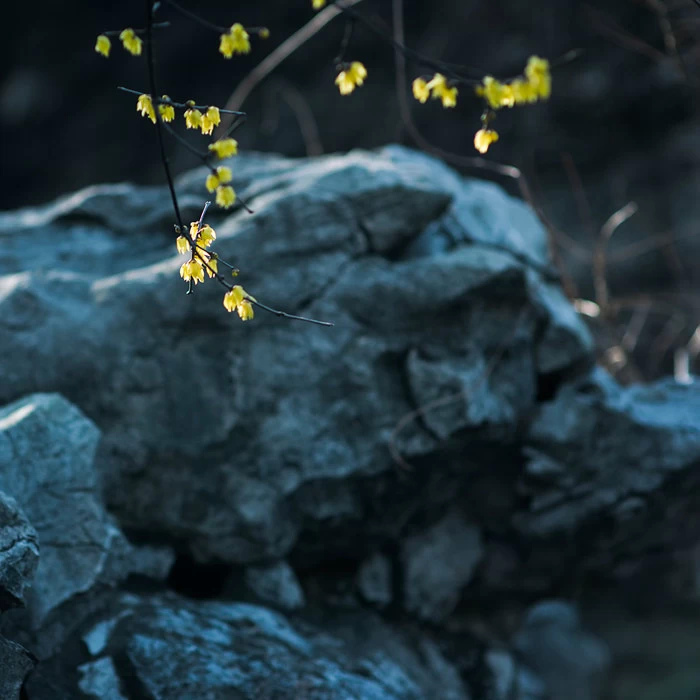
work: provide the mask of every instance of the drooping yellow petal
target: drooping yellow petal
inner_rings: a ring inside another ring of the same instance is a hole
[[[185,111],[184,116],[187,129],[197,129],[201,127],[203,116],[200,110],[194,108],[190,108]]]
[[[109,55],[111,48],[111,42],[109,38],[105,35],[99,35],[96,40],[95,51],[99,53],[105,57],[109,57]]]
[[[236,140],[232,138],[224,138],[226,139],[221,139],[211,144],[209,144],[208,149],[216,154],[221,159],[223,159],[231,156],[237,154],[238,150],[238,144]]]
[[[474,146],[479,152],[483,154],[487,152],[491,143],[496,142],[499,138],[498,133],[494,130],[483,128],[476,132],[474,139]]]
[[[234,189],[229,185],[220,185],[216,190],[216,204],[223,208],[228,209],[235,203],[236,197]]]
[[[230,168],[226,166],[218,166],[216,169],[216,174],[220,183],[226,183],[231,182],[232,178],[232,172]]]
[[[175,111],[173,106],[169,104],[159,104],[159,110],[162,121],[166,122],[170,122],[174,120],[175,116]]]
[[[136,109],[141,113],[141,115],[148,118],[155,124],[157,120],[156,115],[150,95],[142,94],[138,97]]]
[[[367,76],[367,71],[364,65],[360,62],[354,61],[344,70],[340,72],[336,78],[335,82],[338,86],[341,94],[346,95],[352,93],[357,86],[361,86]]]
[[[219,180],[216,174],[211,173],[206,177],[205,185],[206,189],[210,192],[214,192],[219,185]]]
[[[422,103],[426,102],[430,95],[430,90],[427,85],[426,81],[422,78],[417,78],[412,82],[412,87],[413,95],[415,99]]]
[[[190,251],[190,244],[186,237],[182,236],[178,236],[176,240],[176,245],[179,254],[185,254]]]
[[[210,106],[202,118],[201,129],[202,133],[206,135],[212,134],[215,127],[219,125],[221,120],[219,108],[215,106]]]
[[[124,47],[127,51],[133,55],[138,56],[142,54],[142,41],[135,33],[133,29],[127,28],[120,33],[119,38],[121,40]]]
[[[228,33],[220,35],[220,43],[219,50],[225,58],[230,59],[235,53],[244,54],[249,53],[251,48],[248,33],[240,23],[234,23],[231,27]]]

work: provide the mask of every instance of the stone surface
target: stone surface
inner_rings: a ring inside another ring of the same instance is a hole
[[[375,553],[362,563],[358,572],[357,582],[359,590],[363,598],[367,601],[381,607],[389,605],[393,598],[393,582],[391,562],[387,557],[379,553]]]
[[[421,495],[434,476],[422,473],[398,505],[392,497],[397,476],[388,441],[409,460],[433,459],[454,436],[471,430],[482,439],[510,440],[536,403],[538,373],[556,370],[562,375],[592,356],[586,329],[564,304],[542,302],[554,280],[546,254],[546,234],[526,207],[493,185],[466,181],[435,160],[396,146],[377,153],[360,152],[303,161],[251,155],[236,159],[237,191],[257,212],[212,213],[219,254],[242,268],[241,283],[266,304],[334,321],[333,329],[287,322],[259,312],[253,323],[242,324],[222,310],[220,289],[209,283],[187,298],[176,270],[181,263],[165,233],[144,238],[143,231],[158,229],[158,221],[144,215],[151,193],[139,191],[132,206],[122,186],[77,195],[30,221],[26,212],[2,218],[2,228],[15,231],[7,245],[36,239],[40,265],[16,253],[10,273],[0,277],[0,309],[7,320],[0,333],[12,371],[0,389],[0,399],[10,400],[36,388],[61,392],[99,424],[104,433],[99,455],[110,505],[125,528],[187,545],[196,560],[256,564],[302,549],[310,562],[338,544],[356,549],[351,555],[363,558],[376,538],[426,506]],[[201,171],[193,171],[178,182],[186,204],[203,195]],[[80,251],[67,258],[44,241],[70,240]],[[413,409],[432,406],[394,436],[392,431]],[[93,243],[83,245],[86,213],[99,220],[90,230]],[[314,535],[333,521],[333,544]],[[199,367],[195,384],[186,375],[195,362]]]
[[[610,653],[603,643],[582,628],[577,611],[572,605],[562,601],[543,601],[532,607],[528,612],[520,629],[514,639],[514,645],[522,662],[536,672],[543,681],[546,689],[545,697],[551,700],[595,700],[601,697],[604,674],[610,663]]]
[[[0,612],[13,607],[19,607],[25,605],[25,590],[30,586],[38,564],[39,552],[36,532],[14,499],[0,491]]]
[[[109,628],[104,654],[98,660],[82,665],[81,688],[120,687],[141,688],[144,697],[166,700],[196,698],[295,698],[301,695],[340,700],[345,698],[390,699],[438,697],[460,700],[470,697],[454,667],[428,642],[419,650],[375,617],[358,611],[352,616],[329,612],[322,624],[307,622],[290,623],[284,616],[256,605],[188,600],[171,595],[126,596],[117,602],[118,618]]]
[[[22,647],[16,643],[0,637],[0,697],[4,700],[20,700],[22,687],[27,676],[34,666],[35,659]]]
[[[698,384],[625,388],[593,370],[590,335],[561,292],[548,257],[546,235],[528,209],[492,184],[465,180],[430,158],[395,146],[381,151],[298,161],[252,154],[235,160],[237,189],[256,214],[211,212],[218,254],[242,268],[240,282],[264,303],[336,323],[330,328],[294,323],[258,311],[250,324],[226,314],[218,287],[208,282],[186,297],[164,204],[153,204],[159,192],[121,186],[91,189],[44,208],[0,216],[7,252],[0,261],[0,344],[4,354],[0,401],[14,402],[0,410],[0,491],[15,499],[38,534],[41,555],[28,610],[3,614],[2,629],[42,659],[26,685],[28,700],[87,694],[185,698],[197,684],[210,683],[211,697],[250,696],[267,682],[270,697],[299,694],[308,678],[322,697],[480,697],[515,680],[523,699],[562,690],[561,677],[578,678],[589,694],[605,665],[564,614],[539,635],[539,613],[522,624],[517,656],[492,650],[493,630],[485,621],[488,645],[468,634],[475,608],[499,611],[504,603],[570,594],[587,577],[631,577],[637,567],[662,568],[652,552],[669,552],[668,567],[698,543]],[[204,196],[201,170],[178,180],[188,218],[195,218]],[[290,618],[230,599],[244,581],[262,602],[296,611]],[[199,596],[229,596],[224,600],[189,600],[164,592],[167,586]],[[551,669],[534,640],[562,649]],[[388,625],[362,609],[383,606]],[[141,544],[129,546],[121,529]],[[22,601],[22,579],[12,595]]]
[[[461,592],[471,579],[483,553],[480,531],[456,511],[452,511],[432,527],[407,539],[402,545],[402,560],[404,572],[405,605],[408,610],[424,620],[436,623],[444,622],[458,602]],[[434,565],[437,561],[442,562],[440,567]]]
[[[622,389],[599,369],[586,379],[563,388],[553,401],[542,405],[531,426],[525,450],[526,460],[523,492],[530,495],[529,508],[515,514],[513,520],[517,529],[529,537],[554,538],[560,533],[575,530],[588,533],[575,555],[576,566],[624,574],[643,559],[645,551],[662,546],[671,554],[678,548],[693,547],[699,502],[695,486],[700,458],[700,428],[696,418],[700,413],[700,384],[681,385],[669,380],[646,386],[640,385]],[[661,519],[654,516],[662,503],[673,503],[673,514]]]
[[[120,688],[120,683],[111,657],[102,657],[93,662],[85,663],[77,668],[81,676],[78,684],[81,691],[88,696],[102,700],[128,700]]]
[[[2,625],[11,636],[22,641],[39,657],[49,656],[84,615],[91,611],[104,593],[132,572],[164,577],[172,561],[172,553],[159,551],[156,557],[150,548],[133,550],[104,508],[101,499],[101,483],[93,461],[100,431],[74,406],[56,394],[34,394],[0,409],[0,489],[12,495],[23,508],[36,530],[15,517],[13,535],[17,540],[0,561],[16,552],[16,565],[24,567],[24,575],[30,575],[36,563],[37,534],[40,548],[40,556],[33,584],[27,595],[27,609],[4,617]],[[17,594],[23,589],[22,580],[15,575]],[[1,501],[0,507],[7,506],[10,501]],[[26,540],[22,551],[22,532]]]
[[[245,575],[245,581],[250,590],[262,601],[286,610],[295,610],[303,607],[305,603],[304,593],[294,572],[287,562],[281,561],[265,566],[251,566],[246,568]]]

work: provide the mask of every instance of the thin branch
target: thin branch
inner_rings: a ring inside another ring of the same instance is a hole
[[[229,31],[229,27],[222,27],[209,22],[198,15],[188,10],[172,0],[165,0],[171,7],[184,16],[201,25],[218,33],[225,33]]]
[[[608,242],[618,227],[626,221],[637,212],[639,206],[634,202],[629,202],[609,217],[600,230],[593,253],[592,266],[592,274],[595,293],[595,300],[601,309],[602,316],[608,315],[610,308],[610,297],[606,273],[606,255]]]
[[[156,129],[160,155],[167,181],[177,222],[181,230],[184,230],[184,225],[178,202],[176,193],[163,138],[163,124],[159,109],[154,107],[154,111],[156,116]],[[146,50],[150,91],[152,95],[158,95],[155,74],[155,64],[153,42],[153,16],[154,8],[151,0],[145,0],[147,12],[146,41]]]
[[[329,5],[318,13],[306,24],[293,34],[275,49],[248,74],[238,85],[227,101],[226,110],[236,110],[241,106],[256,86],[287,58],[322,29],[327,24],[342,12],[336,5]],[[347,0],[346,7],[360,2],[363,0]],[[219,128],[225,128],[225,123]]]
[[[202,105],[190,104],[186,102],[178,102],[171,99],[167,99],[165,100],[157,96],[152,96],[153,101],[154,99],[159,104],[166,104],[178,108],[189,108],[203,110],[209,109],[212,105]],[[135,95],[140,95],[144,92],[121,86],[118,86],[117,89]],[[219,109],[220,113],[227,114],[231,114],[241,116],[247,116],[245,112],[221,109]]]

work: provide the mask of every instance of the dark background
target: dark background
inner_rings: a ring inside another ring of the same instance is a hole
[[[607,309],[613,325],[596,324],[603,358],[622,380],[644,379],[673,371],[674,352],[689,346],[691,370],[695,367],[693,333],[698,324],[699,121],[698,116],[700,9],[692,0],[484,1],[415,0],[404,4],[407,45],[432,57],[469,66],[478,75],[512,76],[520,72],[532,53],[555,59],[580,48],[578,59],[561,64],[554,70],[552,99],[547,103],[501,112],[495,125],[502,137],[484,160],[518,166],[526,175],[535,205],[551,229],[570,296],[592,299],[591,252],[605,219],[632,200],[639,206],[636,214],[615,231],[606,267],[611,296],[618,305]],[[1,210],[43,203],[59,195],[94,183],[128,181],[157,184],[164,182],[151,123],[135,113],[135,98],[115,90],[117,84],[146,91],[145,60],[127,55],[116,40],[108,61],[93,52],[95,36],[105,30],[144,26],[144,4],[37,2],[8,5],[0,96],[2,163]],[[346,23],[337,17],[254,89],[244,106],[249,120],[236,134],[242,149],[272,151],[294,156],[380,146],[391,141],[416,145],[400,114],[395,83],[394,57],[390,46],[358,25],[346,57],[364,61],[370,74],[364,87],[342,98],[334,85],[334,61]],[[159,89],[173,97],[223,105],[243,77],[283,40],[315,16],[309,0],[233,4],[214,0],[185,5],[216,24],[266,25],[271,29],[268,41],[254,40],[251,54],[224,61],[218,52],[218,35],[181,17],[165,4],[158,13],[173,24],[157,35]],[[479,125],[481,104],[463,88],[455,110],[414,102],[406,85],[411,116],[424,139],[455,156],[475,159],[472,138]],[[390,34],[391,1],[365,0],[356,10]],[[519,184],[471,161],[456,164],[464,174],[493,179],[520,197]],[[183,148],[170,144],[173,165],[178,172],[198,164]],[[408,79],[428,71],[408,62]]]

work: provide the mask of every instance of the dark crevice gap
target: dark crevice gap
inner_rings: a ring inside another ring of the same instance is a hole
[[[168,588],[185,597],[196,599],[210,599],[219,597],[224,594],[226,583],[235,567],[220,562],[203,564],[194,560],[190,555],[180,554],[176,559],[169,573],[166,583]]]

